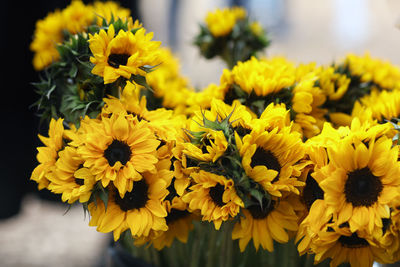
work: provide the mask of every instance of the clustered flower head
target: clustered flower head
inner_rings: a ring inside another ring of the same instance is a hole
[[[266,40],[262,28],[255,22],[250,23],[245,10],[237,7],[210,12],[196,41],[203,53],[219,54],[224,51],[229,69],[224,69],[219,82],[197,91],[181,73],[179,63],[170,50],[160,46],[138,21],[134,22],[129,16],[129,11],[112,2],[85,4],[74,0],[66,9],[52,13],[38,23],[31,47],[35,52],[34,67],[45,70],[36,86],[39,98],[36,104],[43,120],[48,122],[48,137],[38,135],[44,146],[38,148],[37,159],[38,163],[31,176],[40,189],[47,189],[69,204],[80,203],[90,215],[89,225],[104,233],[112,233],[115,240],[131,247],[152,247],[160,251],[169,248],[192,253],[203,263],[199,253],[205,253],[209,264],[213,263],[215,251],[231,251],[234,243],[238,252],[253,253],[252,263],[264,263],[272,255],[260,250],[272,252],[291,242],[297,245],[298,254],[317,264],[328,261],[333,267],[347,262],[354,266],[372,266],[373,262],[391,263],[400,260],[400,166],[398,145],[400,113],[400,68],[367,55],[347,55],[345,59],[329,66],[293,63],[282,57],[257,58],[255,53],[267,45],[251,46],[255,40]],[[222,255],[216,264],[229,265],[230,259],[246,265],[246,253],[235,255]],[[241,48],[250,52],[243,57],[237,57],[224,48],[241,43]],[[174,257],[172,266],[186,266],[186,259],[180,264]],[[177,243],[187,244],[181,248]]]

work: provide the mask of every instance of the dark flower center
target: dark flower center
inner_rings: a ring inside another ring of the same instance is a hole
[[[345,192],[346,201],[356,207],[359,206],[364,206],[368,207],[372,205],[377,201],[381,191],[382,191],[383,187],[382,183],[379,178],[373,175],[368,167],[364,167],[366,168],[354,170],[348,174],[348,178],[345,184]]]
[[[360,248],[365,247],[369,245],[368,241],[362,238],[358,237],[356,233],[354,233],[350,236],[340,236],[339,241],[343,247],[352,248]]]
[[[120,65],[126,65],[129,57],[131,56],[128,54],[110,54],[108,58],[108,59],[107,63],[111,66],[115,68],[119,68]]]
[[[183,210],[171,209],[170,213],[167,215],[166,220],[167,225],[176,221],[189,215],[190,214],[187,210]]]
[[[261,147],[257,147],[256,151],[252,157],[250,165],[253,168],[260,165],[265,166],[269,169],[270,169],[274,170],[278,172],[278,174],[274,179],[272,182],[276,182],[278,179],[281,168],[281,166],[278,160],[272,152],[268,150],[266,150]]]
[[[305,203],[308,210],[310,210],[311,207],[314,202],[318,199],[324,199],[324,193],[323,191],[320,187],[315,179],[309,173],[306,180],[306,184],[303,191],[303,199]]]
[[[104,152],[104,157],[107,159],[110,166],[114,166],[114,164],[118,161],[119,161],[124,165],[130,160],[132,152],[131,152],[130,148],[125,142],[121,141],[115,139],[108,147]]]
[[[261,206],[259,203],[252,205],[251,205],[248,207],[247,208],[251,214],[253,218],[257,220],[266,218],[274,209],[275,205],[275,201],[273,200],[269,200],[263,197]]]
[[[118,192],[116,192],[115,197],[115,201],[123,211],[126,211],[134,209],[139,209],[144,207],[149,199],[148,196],[148,185],[144,179],[143,179],[139,181],[135,181],[133,184],[133,188],[131,192],[126,192],[123,198],[121,198]]]
[[[222,198],[224,191],[224,186],[218,183],[215,186],[210,188],[209,190],[209,194],[211,198],[216,205],[220,207],[224,206],[226,203],[223,202]]]

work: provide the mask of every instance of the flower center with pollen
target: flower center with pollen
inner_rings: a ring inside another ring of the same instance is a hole
[[[111,54],[108,56],[108,60],[107,62],[110,66],[115,68],[119,68],[120,65],[127,65],[128,60],[130,56],[129,54]]]
[[[382,183],[379,178],[373,175],[368,167],[362,169],[358,169],[353,171],[348,174],[348,178],[345,184],[345,193],[346,201],[356,207],[361,206],[368,207],[372,205],[377,201],[380,194],[383,188]]]
[[[224,186],[218,183],[215,186],[210,188],[209,190],[209,194],[211,198],[216,205],[220,207],[224,206],[226,203],[223,202],[222,198],[224,191]]]
[[[268,150],[266,150],[261,147],[257,147],[256,151],[252,157],[250,165],[253,169],[256,165],[257,166],[261,165],[278,172],[278,174],[274,179],[272,182],[276,182],[278,180],[279,174],[281,170],[281,166],[278,160],[272,152]]]
[[[110,166],[114,166],[114,165],[117,161],[121,162],[121,164],[125,165],[130,159],[132,153],[130,147],[124,142],[115,139],[108,147],[104,152],[104,156],[107,160]]]
[[[343,236],[342,234],[338,240],[341,244],[343,247],[352,248],[360,248],[365,247],[369,245],[368,241],[362,238],[358,237],[356,233],[354,233],[350,236]]]
[[[148,185],[144,179],[143,179],[139,181],[135,181],[133,184],[133,188],[131,192],[126,192],[123,198],[121,198],[118,192],[116,192],[115,197],[115,201],[123,211],[126,211],[134,209],[139,209],[144,207],[149,199],[148,196]]]

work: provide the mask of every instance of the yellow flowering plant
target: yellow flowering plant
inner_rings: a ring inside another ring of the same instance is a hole
[[[36,105],[43,120],[48,122],[48,137],[38,136],[44,145],[37,148],[37,165],[30,176],[40,190],[46,189],[60,196],[62,201],[70,205],[80,204],[90,216],[89,225],[104,233],[111,233],[114,241],[111,249],[122,249],[130,254],[132,260],[139,257],[151,266],[314,266],[337,266],[344,263],[353,266],[372,266],[373,262],[392,263],[400,260],[399,224],[400,188],[400,167],[398,142],[400,126],[400,69],[387,62],[368,56],[347,55],[345,59],[329,66],[294,63],[282,57],[259,58],[255,57],[269,42],[258,22],[250,22],[243,8],[218,9],[208,14],[195,43],[206,58],[221,56],[229,69],[224,69],[219,84],[212,84],[197,92],[180,72],[178,60],[168,48],[162,48],[138,21],[133,22],[128,10],[113,2],[86,4],[74,0],[66,9],[54,12],[38,22],[31,48],[35,53],[33,65],[40,72],[40,81],[35,84],[39,96]]]

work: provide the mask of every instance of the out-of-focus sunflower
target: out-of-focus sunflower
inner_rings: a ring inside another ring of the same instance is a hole
[[[85,32],[87,27],[93,22],[95,18],[95,14],[93,9],[91,5],[85,5],[82,1],[78,0],[73,0],[70,5],[63,10],[62,11],[63,20],[64,24],[64,29],[68,31],[69,33],[74,34]]]
[[[156,138],[154,134],[148,126],[147,121],[128,120],[125,116],[114,114],[109,118],[103,118],[100,124],[95,121],[92,126],[93,131],[85,133],[85,140],[82,145],[78,147],[78,152],[85,161],[84,166],[90,169],[91,173],[95,176],[97,181],[101,181],[104,188],[112,181],[122,197],[124,196],[125,192],[132,190],[134,182],[143,179],[141,174],[145,171],[155,171],[155,165],[158,161],[156,154],[156,150],[160,143]]]
[[[140,28],[134,34],[130,31],[125,31],[121,30],[115,35],[114,26],[111,24],[108,28],[107,32],[103,29],[93,35],[90,35],[89,42],[90,49],[94,56],[89,59],[95,65],[91,73],[104,77],[104,84],[112,83],[121,76],[128,79],[133,75],[146,75],[145,67],[153,67],[161,63],[159,56],[159,51],[157,50],[161,43],[156,41],[151,41],[154,33],[145,34],[145,28]]]
[[[91,202],[88,207],[91,217],[89,224],[91,226],[97,226],[97,230],[104,233],[113,232],[114,240],[118,240],[122,232],[129,230],[134,238],[139,238],[143,236],[148,236],[151,231],[165,231],[168,229],[165,218],[167,216],[167,212],[162,202],[168,194],[165,169],[162,174],[145,172],[142,179],[134,182],[131,190],[127,192],[122,198],[117,189],[110,185],[108,189],[109,198],[108,196],[107,209],[101,200],[97,200],[97,203]]]
[[[265,200],[262,206],[258,203],[250,206],[242,210],[244,216],[240,218],[240,221],[235,224],[232,234],[232,239],[239,239],[239,246],[241,251],[243,252],[250,240],[253,240],[254,247],[258,250],[260,245],[264,250],[273,251],[273,240],[282,243],[288,242],[289,238],[287,230],[296,231],[298,227],[298,218],[292,206],[285,200],[281,200],[279,201],[270,201],[269,206]]]
[[[32,43],[30,45],[30,49],[34,52],[33,63],[35,70],[42,70],[53,62],[57,61],[60,57],[55,45],[61,43],[63,40],[63,31],[64,26],[62,13],[58,10],[50,13],[45,18],[36,22],[36,24]]]
[[[354,76],[360,77],[360,81],[366,83],[370,82],[378,86],[382,89],[391,90],[400,86],[400,68],[394,65],[387,61],[382,60],[377,58],[372,58],[368,52],[362,56],[358,56],[354,54],[348,54],[344,60],[344,66],[349,69],[351,75]]]
[[[97,1],[93,3],[93,11],[94,13],[97,17],[97,25],[101,26],[104,18],[107,22],[110,22],[113,17],[115,21],[119,18],[124,21],[128,20],[130,13],[131,13],[129,9],[121,7],[117,2],[108,1],[104,2]]]
[[[212,222],[217,230],[221,227],[222,222],[235,217],[239,212],[241,207],[244,207],[244,202],[237,196],[233,180],[226,177],[203,171],[195,173],[191,173],[194,185],[189,188],[189,192],[182,197],[182,200],[187,203],[190,211],[201,210],[202,220]]]
[[[59,156],[58,153],[64,148],[65,144],[65,133],[63,123],[63,119],[51,119],[48,133],[50,137],[46,137],[39,135],[40,139],[45,146],[37,148],[38,152],[37,156],[37,160],[39,164],[33,171],[31,175],[31,179],[38,183],[38,189],[40,190],[47,187],[49,185],[49,181],[47,177],[50,173],[54,171],[55,164]]]
[[[232,7],[234,8],[229,8],[217,9],[213,12],[209,12],[206,17],[205,20],[207,27],[213,36],[218,37],[225,36],[229,34],[232,30],[238,20],[243,20],[246,16],[246,10],[240,7]]]
[[[78,200],[82,203],[89,201],[90,196],[95,183],[95,179],[88,169],[83,167],[84,160],[79,155],[74,147],[67,146],[65,149],[59,152],[59,158],[55,164],[56,168],[48,178],[50,182],[48,189],[55,194],[62,194],[61,199],[65,202],[71,204]]]
[[[351,266],[359,267],[372,266],[374,261],[383,262],[387,262],[390,258],[383,248],[379,247],[368,241],[365,237],[361,236],[356,232],[350,232],[349,229],[343,228],[336,232],[334,229],[327,226],[324,230],[320,231],[315,241],[312,246],[312,249],[315,254],[314,264],[317,264],[328,258],[331,258],[330,266],[336,267],[342,263],[350,263]]]

